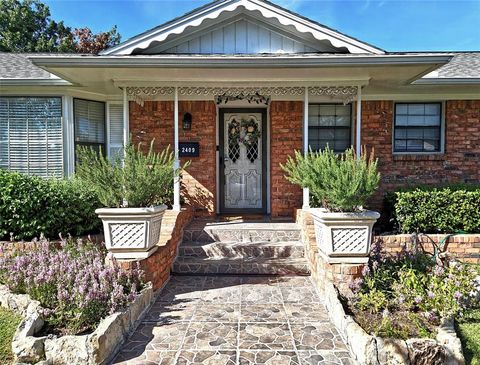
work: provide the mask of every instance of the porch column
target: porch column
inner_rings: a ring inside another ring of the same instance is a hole
[[[309,150],[309,146],[308,123],[308,112],[309,94],[308,87],[305,87],[304,94],[304,106],[303,141],[303,145],[304,155],[307,156]],[[302,209],[310,209],[309,200],[309,188],[303,188],[303,202]]]
[[[179,120],[178,115],[179,111],[178,102],[178,87],[175,87],[174,94],[174,155],[175,153],[174,169],[176,170],[180,167],[179,156]],[[173,211],[180,211],[181,208],[180,203],[180,177],[174,177],[174,194]]]
[[[124,120],[123,129],[123,134],[124,150],[125,150],[129,142],[129,104],[127,96],[127,89],[125,86],[123,89],[123,122]]]
[[[361,152],[361,104],[362,100],[361,90],[361,86],[357,86],[357,98],[356,119],[356,152],[357,158],[360,158]]]

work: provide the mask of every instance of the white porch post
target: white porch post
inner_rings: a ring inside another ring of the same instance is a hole
[[[127,95],[127,89],[125,86],[123,89],[123,119],[124,123],[123,128],[123,132],[124,152],[129,142],[129,105]]]
[[[361,86],[357,86],[357,98],[356,119],[356,150],[357,158],[360,158],[361,152],[361,103],[362,101]]]
[[[175,87],[174,94],[174,152],[175,156],[174,167],[175,170],[180,167],[179,156],[179,123],[178,114],[179,110],[178,103],[178,87]],[[180,203],[180,177],[174,177],[174,196],[173,211],[180,211],[181,208]]]
[[[309,153],[309,147],[308,124],[308,112],[309,94],[308,87],[305,87],[304,94],[304,121],[303,130],[304,128],[303,135],[303,148],[305,157]],[[309,195],[309,188],[303,188],[303,202],[302,209],[310,209],[309,200],[310,202]]]

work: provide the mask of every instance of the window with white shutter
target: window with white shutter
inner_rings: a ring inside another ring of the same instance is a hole
[[[113,158],[118,157],[123,158],[123,104],[109,104],[109,129],[108,152],[108,157]]]
[[[79,146],[88,146],[98,151],[106,152],[105,146],[106,142],[105,133],[106,135],[105,114],[105,103],[101,102],[81,99],[74,99],[74,118],[75,150]]]
[[[60,97],[0,97],[0,167],[10,170],[43,177],[62,177],[64,172],[63,165],[63,141],[62,118],[62,101]]]

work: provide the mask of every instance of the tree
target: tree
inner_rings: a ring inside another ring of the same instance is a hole
[[[117,30],[115,25],[110,31],[106,32],[101,32],[93,35],[92,31],[88,27],[75,29],[74,33],[75,41],[76,52],[81,53],[91,53],[96,54],[105,49],[113,46],[119,43],[121,37]]]
[[[97,53],[120,42],[120,36],[115,25],[110,31],[95,34],[87,27],[73,30],[61,21],[57,23],[50,18],[50,11],[48,6],[39,0],[0,0],[0,51],[9,52],[66,52]]]

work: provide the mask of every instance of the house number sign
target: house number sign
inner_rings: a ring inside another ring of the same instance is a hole
[[[199,157],[199,143],[197,142],[179,142],[179,157]]]

